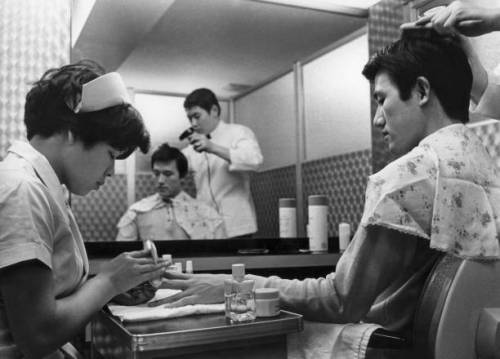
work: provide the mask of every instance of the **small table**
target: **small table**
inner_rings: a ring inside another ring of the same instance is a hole
[[[151,359],[168,358],[216,359],[223,358],[236,358],[240,359],[261,358],[287,358],[286,342],[286,335],[303,330],[302,316],[297,314],[282,310],[279,316],[268,318],[258,318],[252,322],[237,324],[228,324],[223,314],[210,314],[134,323],[122,323],[119,319],[102,310],[92,322],[92,358],[134,359],[145,358]]]

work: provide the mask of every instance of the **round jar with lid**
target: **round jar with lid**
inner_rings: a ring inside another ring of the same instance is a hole
[[[276,316],[280,314],[280,298],[278,289],[274,288],[259,288],[255,290],[255,297],[256,317],[271,317]]]

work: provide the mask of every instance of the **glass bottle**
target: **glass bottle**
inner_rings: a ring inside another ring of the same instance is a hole
[[[231,324],[252,321],[256,318],[254,291],[253,293],[254,284],[254,280],[244,280],[245,272],[245,268],[244,264],[232,264],[232,278],[225,281],[225,312],[226,318]]]

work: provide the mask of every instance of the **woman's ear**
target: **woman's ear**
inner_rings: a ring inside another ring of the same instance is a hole
[[[429,81],[425,77],[421,76],[419,76],[416,81],[415,90],[417,93],[419,101],[419,104],[422,105],[426,104],[429,100],[430,93],[430,89],[431,89]]]

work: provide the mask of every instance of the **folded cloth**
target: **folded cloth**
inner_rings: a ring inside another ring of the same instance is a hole
[[[143,304],[134,306],[125,306],[112,304],[108,305],[110,312],[124,322],[144,321],[151,320],[174,318],[197,314],[207,314],[224,312],[225,307],[223,303],[218,304],[202,304],[190,305],[174,308],[166,308],[162,305],[154,307],[148,307],[147,304]],[[150,301],[162,299],[177,293],[180,290],[164,289],[159,289]]]
[[[287,359],[333,359],[337,358],[348,359],[365,359],[368,342],[371,335],[380,325],[366,323],[348,324],[339,324],[315,322],[304,320],[303,324],[304,328],[302,332],[289,334],[287,340]]]

